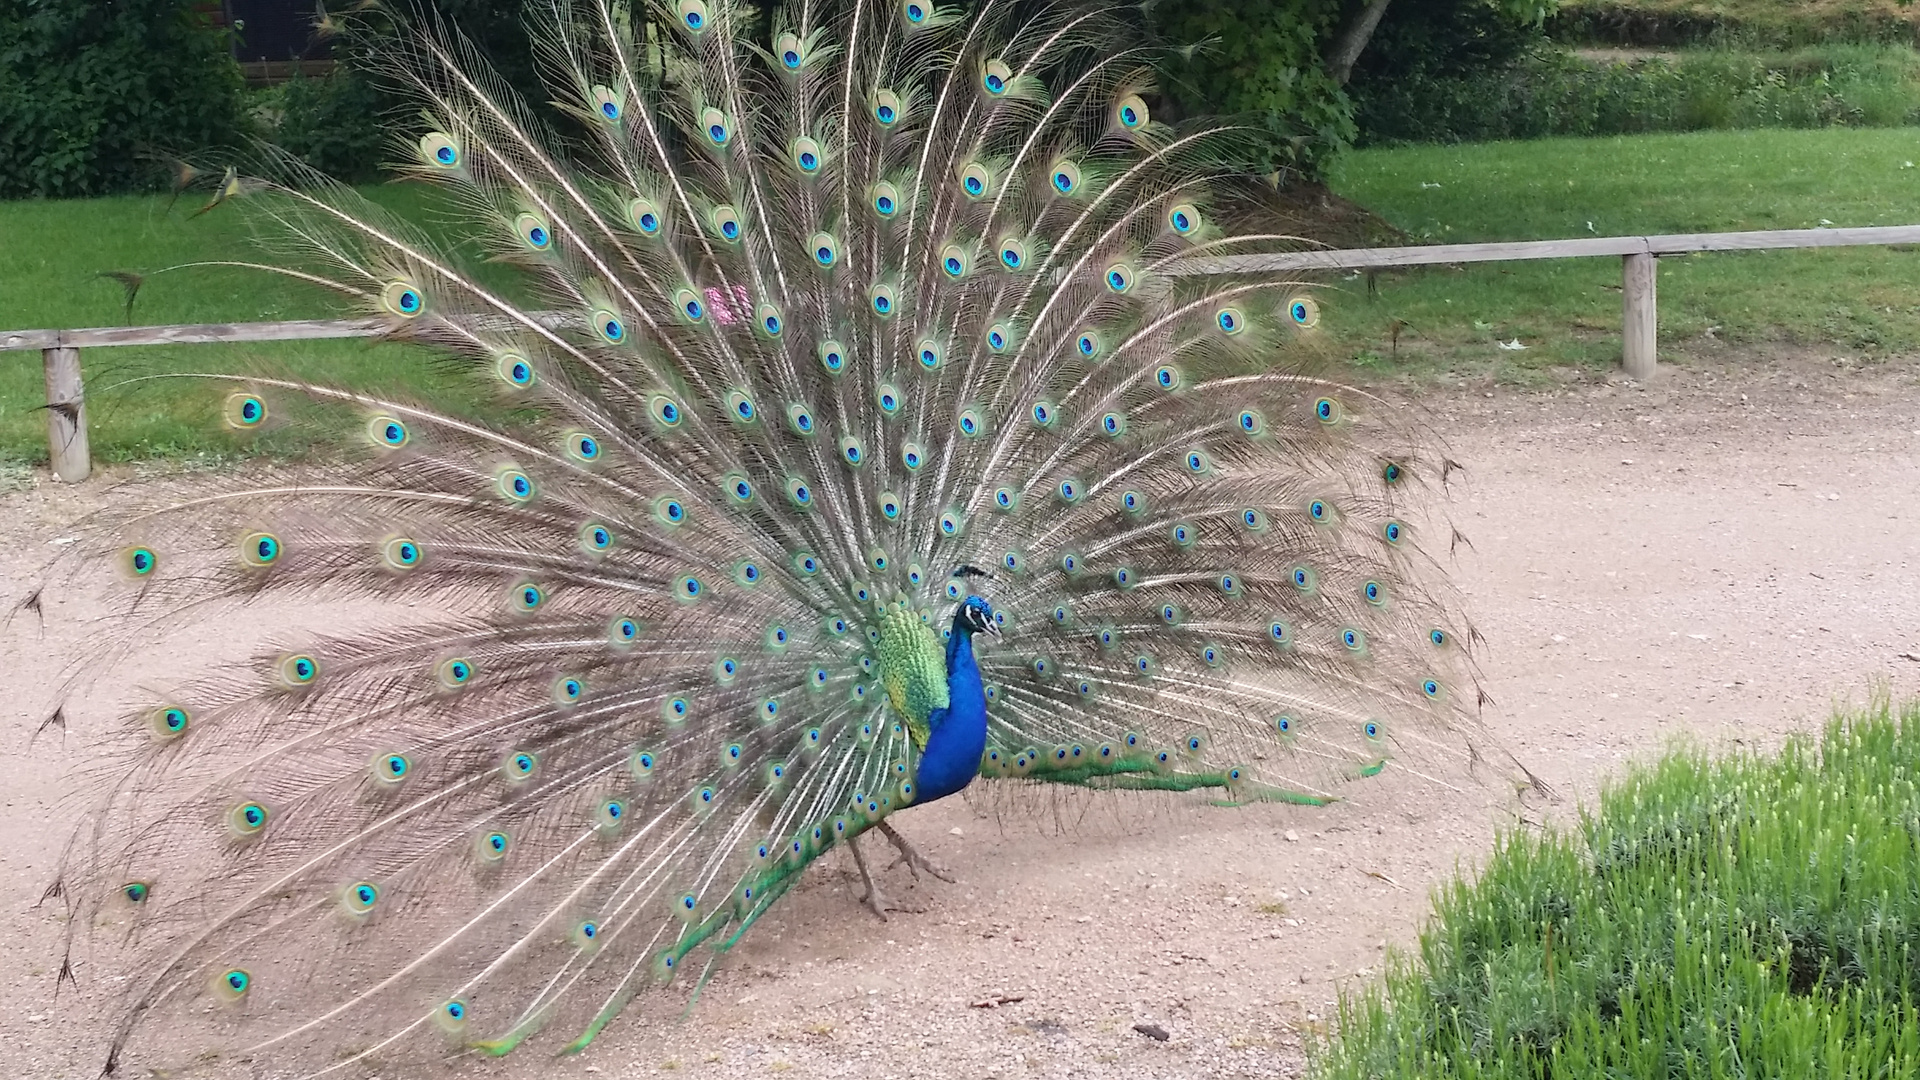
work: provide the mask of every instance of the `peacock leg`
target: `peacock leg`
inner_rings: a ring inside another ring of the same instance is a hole
[[[891,905],[880,891],[878,884],[860,850],[858,836],[849,840],[848,846],[859,870],[867,892],[861,899],[882,921],[888,921],[887,911],[891,909]]]
[[[947,869],[934,863],[919,852],[887,822],[881,821],[876,826],[900,852],[899,857],[893,865],[906,864],[917,880],[918,871],[923,869],[936,878],[953,884],[956,880]]]

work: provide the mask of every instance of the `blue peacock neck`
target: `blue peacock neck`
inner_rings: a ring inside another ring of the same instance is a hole
[[[918,787],[917,803],[929,802],[963,790],[977,774],[986,743],[986,706],[983,680],[973,652],[974,627],[966,620],[964,607],[954,617],[945,655],[949,704],[946,709],[934,711],[930,718],[930,734],[918,764],[916,780]]]

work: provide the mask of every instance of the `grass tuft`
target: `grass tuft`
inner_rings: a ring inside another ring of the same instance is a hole
[[[1332,187],[1405,231],[1413,243],[1460,243],[1614,235],[1920,224],[1920,147],[1910,129],[1706,132],[1363,150],[1342,157]],[[1616,257],[1421,268],[1333,280],[1322,323],[1363,370],[1469,373],[1525,384],[1553,366],[1608,371],[1620,356],[1621,266]],[[1920,303],[1912,290],[1920,259],[1912,249],[1867,248],[1702,254],[1659,260],[1659,323],[1663,361],[1725,344],[1783,343],[1871,361],[1920,347]]]
[[[21,242],[0,243],[0,329],[124,326],[129,320],[124,289],[108,272],[146,274],[130,315],[133,325],[240,322],[349,317],[356,315],[317,287],[263,271],[182,264],[216,260],[284,261],[259,252],[245,208],[228,206],[194,217],[203,196],[190,192],[176,202],[165,196],[0,202],[0,235]],[[220,407],[232,385],[204,380],[156,377],[190,372],[288,375],[425,402],[464,416],[492,415],[497,401],[485,379],[449,378],[453,366],[420,347],[357,340],[102,348],[82,351],[92,458],[112,463],[160,458],[220,461],[253,455],[298,456],[336,445],[354,418],[337,416],[244,438],[220,423]],[[39,357],[33,352],[0,352],[0,472],[47,461],[44,378]],[[415,220],[432,220],[439,210],[435,194],[416,186],[389,185],[365,189],[365,195]]]
[[[1575,832],[1506,835],[1477,881],[1455,881],[1440,894],[1416,960],[1396,957],[1380,988],[1342,1002],[1337,1037],[1314,1062],[1318,1080],[1400,1077],[1904,1076],[1920,1067],[1920,701],[1895,710],[1883,703],[1833,722],[1820,740],[1794,739],[1774,758],[1679,751],[1609,787]]]

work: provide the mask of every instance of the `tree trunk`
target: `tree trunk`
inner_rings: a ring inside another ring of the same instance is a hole
[[[1344,86],[1349,80],[1352,69],[1378,25],[1391,0],[1365,0],[1364,5],[1349,18],[1339,31],[1325,61],[1325,71],[1338,84]]]

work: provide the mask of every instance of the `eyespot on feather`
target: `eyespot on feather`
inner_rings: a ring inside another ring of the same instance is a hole
[[[817,176],[825,163],[825,154],[820,142],[810,137],[802,136],[794,140],[790,148],[790,160],[803,176]]]
[[[588,314],[589,322],[598,336],[609,345],[619,345],[625,342],[627,335],[626,323],[618,313],[606,308],[596,308]]]
[[[664,219],[658,206],[653,200],[643,197],[636,197],[628,202],[628,220],[643,236],[652,237],[658,236],[662,229]]]
[[[384,415],[376,415],[368,420],[365,429],[365,433],[370,442],[379,450],[396,450],[405,447],[410,439],[410,433],[404,423],[395,417]]]
[[[495,358],[495,373],[513,389],[519,390],[528,388],[533,384],[535,377],[534,369],[526,357],[514,352],[502,352]]]
[[[248,837],[258,834],[269,822],[269,811],[261,803],[248,801],[237,805],[230,810],[228,816],[228,824],[231,831],[237,836]]]
[[[531,613],[538,609],[546,598],[544,590],[536,582],[524,581],[511,588],[509,596],[509,606],[513,611],[523,614]]]
[[[945,246],[940,253],[940,267],[948,278],[957,280],[965,277],[971,267],[971,253],[960,244],[954,243]]]
[[[822,269],[831,269],[837,264],[839,256],[837,239],[827,232],[817,232],[809,238],[809,248],[815,265]]]
[[[447,133],[435,131],[422,135],[417,144],[421,161],[431,168],[446,171],[458,170],[464,162],[460,143]]]
[[[797,35],[790,33],[782,33],[775,39],[773,53],[783,69],[789,72],[796,72],[801,68],[807,58],[804,44]]]
[[[1310,329],[1316,326],[1319,320],[1319,309],[1317,303],[1309,297],[1299,296],[1289,300],[1287,310],[1290,322],[1296,327],[1302,329]]]
[[[1079,193],[1083,183],[1083,172],[1077,163],[1064,158],[1055,161],[1048,171],[1049,185],[1054,193],[1061,196],[1071,196]]]
[[[495,488],[498,494],[509,501],[518,504],[524,504],[533,499],[536,493],[535,485],[529,476],[516,468],[506,467],[495,474]]]
[[[246,996],[252,985],[251,975],[244,969],[234,968],[217,974],[211,981],[215,995],[229,1004],[237,1002]]]
[[[274,565],[283,554],[283,545],[274,533],[261,531],[252,533],[243,538],[240,544],[240,552],[245,563],[250,567],[263,568]]]
[[[120,554],[118,564],[121,571],[132,578],[138,579],[151,576],[158,565],[158,554],[146,546],[133,546],[123,550]]]
[[[619,91],[603,85],[595,85],[590,90],[590,99],[593,110],[600,119],[612,123],[618,123],[624,111],[624,95]]]
[[[164,741],[174,739],[185,733],[191,725],[191,714],[187,709],[176,705],[168,705],[152,710],[148,715],[149,726],[155,738]]]
[[[817,354],[824,368],[831,374],[837,376],[843,373],[847,366],[847,352],[839,340],[829,339],[820,343],[817,349]]]
[[[425,301],[423,295],[412,282],[403,279],[391,281],[382,288],[381,301],[383,308],[392,314],[405,318],[413,318],[425,311]]]
[[[514,219],[514,229],[517,237],[525,247],[534,252],[545,252],[551,249],[553,240],[550,229],[544,218],[531,212],[522,212]]]
[[[980,86],[990,97],[1002,97],[1009,91],[1013,76],[1012,70],[1002,59],[994,58],[983,63],[980,74]]]
[[[320,668],[316,659],[307,654],[293,654],[282,658],[276,666],[276,673],[284,686],[290,689],[298,689],[312,684],[317,680]]]
[[[436,669],[436,676],[442,685],[449,689],[456,689],[465,685],[471,681],[474,672],[471,663],[464,658],[456,657],[442,662]]]
[[[983,162],[974,161],[964,165],[959,174],[959,181],[962,191],[970,200],[979,200],[991,194],[994,186],[994,175]]]
[[[405,572],[419,565],[423,557],[423,552],[419,544],[411,538],[394,536],[386,539],[380,545],[380,556],[384,567],[390,571]]]
[[[223,406],[223,417],[230,428],[244,431],[258,429],[268,416],[266,403],[257,395],[243,392],[229,395]]]
[[[715,108],[709,107],[702,110],[699,123],[709,145],[717,149],[725,147],[731,139],[732,133],[731,125],[727,115]]]

